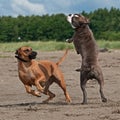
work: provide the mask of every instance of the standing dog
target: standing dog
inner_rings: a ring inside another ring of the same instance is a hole
[[[77,54],[81,54],[82,59],[82,63],[80,71],[81,72],[80,79],[81,84],[81,88],[83,92],[83,102],[81,103],[86,104],[87,102],[87,94],[85,89],[86,85],[86,82],[90,79],[96,79],[98,82],[100,86],[100,93],[102,101],[103,102],[107,102],[107,100],[104,95],[103,91],[103,87],[104,81],[102,72],[100,66],[98,64],[98,48],[95,41],[94,37],[91,30],[90,29],[88,25],[89,24],[89,20],[82,15],[78,14],[70,14],[67,16],[67,20],[71,25],[75,31],[75,32],[72,38],[68,39],[67,38],[67,42],[73,42],[76,50],[77,52]]]
[[[54,94],[49,90],[49,86],[54,82],[58,84],[62,89],[64,92],[65,97],[67,102],[70,102],[71,100],[68,93],[66,89],[66,87],[63,75],[61,71],[58,66],[65,58],[67,51],[65,53],[63,57],[56,63],[50,61],[44,60],[40,61],[32,60],[36,58],[37,52],[31,50],[33,49],[29,47],[21,47],[16,51],[15,56],[18,60],[18,71],[20,80],[21,80],[25,87],[27,92],[28,93],[33,95],[39,97],[41,92],[49,96],[44,102],[47,102],[55,97],[55,94]],[[38,91],[32,90],[32,85],[36,86],[37,90]]]

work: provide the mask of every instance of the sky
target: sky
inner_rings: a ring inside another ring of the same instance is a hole
[[[62,13],[66,14],[73,13],[79,13],[83,11],[88,12],[90,12],[98,9],[99,8],[106,8],[110,9],[112,7],[119,8],[120,10],[120,0],[0,0],[0,16],[10,16],[17,17],[19,15],[27,16],[31,15],[35,15],[54,14]]]

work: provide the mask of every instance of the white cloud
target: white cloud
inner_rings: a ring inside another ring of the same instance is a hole
[[[93,11],[96,9],[101,8],[106,8],[110,9],[112,6],[120,9],[120,0],[0,0],[0,16],[5,15],[17,16],[20,15],[36,15],[51,14],[62,13],[66,14],[71,13],[78,13],[84,10],[84,11],[88,12]]]
[[[120,0],[106,0],[107,4],[108,2],[110,7],[111,6],[115,7],[120,8]]]
[[[20,14],[24,15],[33,14],[40,14],[38,15],[43,14],[46,12],[43,4],[40,4],[29,2],[29,0],[12,0],[11,2],[11,6],[13,10],[15,13],[15,14],[19,15]]]
[[[56,5],[60,7],[66,7],[70,6],[72,1],[68,0],[70,1],[62,0],[52,0],[52,2]]]

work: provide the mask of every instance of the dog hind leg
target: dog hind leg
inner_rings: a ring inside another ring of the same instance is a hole
[[[55,97],[55,94],[50,91],[49,88],[49,87],[54,81],[53,80],[55,79],[51,79],[54,77],[50,77],[49,79],[45,84],[44,93],[43,91],[44,94],[49,96],[45,101],[44,99],[43,103],[47,103]]]
[[[86,89],[87,77],[85,76],[88,76],[83,73],[85,72],[81,72],[80,79],[80,83],[81,89],[83,93],[83,100],[82,104],[87,104],[87,94]]]
[[[56,83],[61,87],[64,93],[66,100],[66,102],[69,102],[67,103],[71,102],[71,99],[66,89],[66,85],[63,78],[63,80],[57,80],[56,78]]]
[[[69,102],[67,103],[71,102],[71,99],[66,89],[66,85],[64,79],[63,74],[60,74],[60,71],[59,74],[56,74],[52,76],[53,81],[57,84],[59,85],[59,88],[60,86],[63,91],[66,99],[66,102]]]
[[[96,70],[97,75],[96,73],[95,76],[96,81],[97,80],[100,87],[100,89],[99,90],[102,102],[107,102],[107,100],[104,95],[103,91],[104,81],[103,75],[100,67],[98,66]]]

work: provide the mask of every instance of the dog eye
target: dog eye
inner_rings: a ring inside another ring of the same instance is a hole
[[[23,51],[28,52],[29,52],[29,49],[27,49]]]

